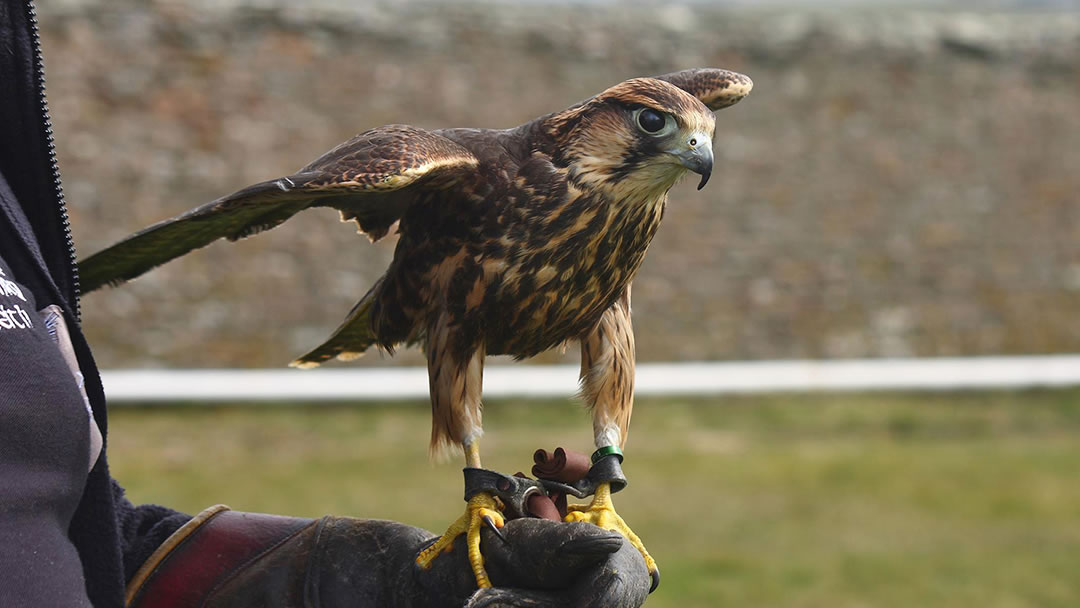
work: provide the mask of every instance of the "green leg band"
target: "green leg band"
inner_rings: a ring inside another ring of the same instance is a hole
[[[597,449],[591,456],[591,462],[594,464],[603,458],[614,453],[621,464],[623,462],[624,458],[622,450],[616,446],[608,446]]]

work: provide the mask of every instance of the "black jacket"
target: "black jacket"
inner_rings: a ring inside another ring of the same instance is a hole
[[[0,215],[0,256],[31,292],[39,308],[55,303],[63,309],[91,407],[107,447],[107,419],[105,399],[99,373],[79,326],[79,293],[76,260],[56,161],[52,131],[45,102],[43,68],[35,12],[31,0],[1,0],[0,5]],[[122,607],[125,582],[160,543],[190,517],[156,505],[133,506],[109,474],[104,448],[85,483],[81,499],[71,521],[67,536],[78,552],[84,574],[87,594],[95,608]],[[19,531],[7,529],[9,539]],[[4,585],[4,573],[0,571],[0,586]],[[0,395],[0,400],[11,399],[18,397]]]

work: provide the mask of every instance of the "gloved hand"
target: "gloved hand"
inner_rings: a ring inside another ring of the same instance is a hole
[[[319,520],[234,512],[220,505],[203,512],[166,541],[129,583],[127,606],[140,608],[197,606],[245,608],[426,607],[636,608],[645,602],[651,581],[642,556],[619,535],[584,523],[560,523],[531,518],[512,519],[502,530],[505,541],[488,529],[482,532],[483,553],[494,588],[477,590],[473,573],[468,565],[463,536],[458,538],[451,553],[439,556],[426,572],[415,565],[416,555],[436,538],[428,531],[395,522],[326,516]]]

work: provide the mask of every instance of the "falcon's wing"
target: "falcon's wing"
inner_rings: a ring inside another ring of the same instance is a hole
[[[467,149],[437,134],[405,125],[391,125],[369,130],[340,145],[293,175],[256,184],[133,234],[124,240],[79,262],[81,290],[88,292],[107,284],[116,284],[136,277],[155,267],[221,238],[235,240],[277,226],[298,212],[310,207],[332,207],[341,211],[343,220],[355,219],[360,229],[374,241],[383,236],[421,191],[447,188],[471,174],[478,161]]]
[[[715,111],[735,104],[748,94],[753,86],[751,79],[744,75],[726,70],[713,68],[697,68],[657,76],[653,78],[671,83],[696,97],[708,108]]]

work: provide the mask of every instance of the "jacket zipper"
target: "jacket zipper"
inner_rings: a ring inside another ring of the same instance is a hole
[[[33,67],[39,95],[41,116],[44,125],[52,174],[58,206],[68,252],[71,282],[71,301],[74,308],[72,313],[76,321],[81,321],[80,290],[77,257],[63,190],[56,151],[53,129],[46,96],[44,65],[40,34],[36,12],[32,0],[26,0],[29,22],[31,26],[33,53]]]

